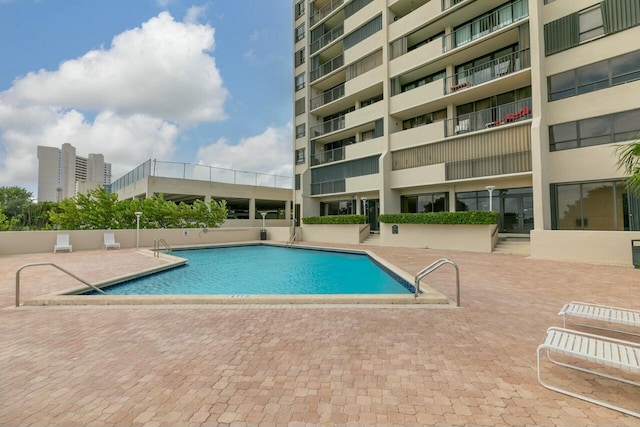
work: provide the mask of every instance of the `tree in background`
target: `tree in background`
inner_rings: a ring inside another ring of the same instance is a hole
[[[629,175],[627,181],[627,185],[630,191],[639,195],[640,195],[640,140],[636,140],[628,144],[615,147],[618,158],[617,165],[624,170],[627,175]]]
[[[10,225],[9,229],[19,229],[29,226],[30,214],[29,208],[33,203],[33,194],[24,188],[13,186],[11,187],[0,187],[0,212],[4,214]]]
[[[187,228],[206,227],[215,228],[220,226],[226,218],[227,213],[226,202],[217,202],[212,200],[209,205],[198,199],[191,205],[183,203],[177,204],[171,201],[165,201],[162,195],[158,195],[142,200],[134,200],[118,201],[116,194],[106,192],[103,188],[91,190],[85,195],[79,194],[76,198],[66,199],[59,203],[57,211],[50,211],[50,220],[55,227],[59,229],[71,230],[80,229],[86,230],[95,229],[136,229],[136,219],[135,212],[142,212],[140,223],[140,228]]]

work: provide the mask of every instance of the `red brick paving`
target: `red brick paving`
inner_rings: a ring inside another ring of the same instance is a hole
[[[368,248],[411,274],[443,256],[458,262],[461,272],[462,308],[432,308],[420,306],[205,306],[106,306],[13,308],[16,269],[24,263],[53,260],[92,282],[162,262],[132,250],[87,252],[0,257],[0,308],[0,351],[0,426],[93,426],[308,425],[489,425],[559,425],[638,426],[640,420],[545,389],[536,380],[535,351],[549,325],[562,325],[556,311],[570,299],[639,308],[640,269],[534,260],[521,257],[395,248]],[[625,404],[640,406],[640,389],[556,368],[547,370],[556,381]],[[69,287],[66,277],[39,267],[23,275],[25,297]],[[445,267],[427,278],[427,283],[453,298],[453,272]]]

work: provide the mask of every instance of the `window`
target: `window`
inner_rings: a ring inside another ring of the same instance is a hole
[[[374,138],[374,130],[368,130],[370,131],[365,131],[361,133],[361,141],[365,141],[370,140]]]
[[[295,30],[294,37],[295,42],[302,40],[305,36],[305,24],[303,23],[297,27],[296,28]]]
[[[305,48],[303,48],[295,52],[294,56],[294,60],[295,66],[296,67],[305,63]]]
[[[295,177],[295,185],[294,189],[296,190],[300,190],[301,188],[301,176],[300,174],[296,174]]]
[[[355,214],[355,204],[353,200],[339,200],[341,201],[325,202],[321,202],[320,213],[321,211],[321,216],[334,215],[350,215]]]
[[[295,152],[295,156],[296,164],[301,164],[305,163],[305,148],[300,148],[302,149],[297,149]]]
[[[305,86],[305,75],[303,72],[295,77],[295,90],[297,91],[303,89]]]
[[[494,210],[499,205],[500,199],[500,191],[492,191],[492,202],[489,201],[489,191],[472,191],[470,192],[462,192],[456,193],[456,211],[489,211],[490,203]]]
[[[549,101],[553,101],[611,87],[620,84],[626,83],[640,79],[640,50],[626,54],[551,76],[548,77],[549,97]]]
[[[636,51],[627,54],[612,58],[610,64],[612,81],[611,82],[612,85],[616,85],[640,79],[640,51]]]
[[[295,102],[295,116],[300,115],[305,113],[306,109],[305,110],[306,104],[306,100],[303,96],[303,98],[297,99]]]
[[[580,42],[590,40],[599,36],[604,35],[603,17],[600,5],[591,8],[579,13],[579,26],[580,30],[579,37]]]
[[[362,108],[380,101],[383,99],[383,94],[381,94],[365,100],[364,100],[360,102],[360,107]]]
[[[588,230],[621,231],[629,229],[629,213],[628,204],[624,201],[627,198],[624,181],[620,180],[607,181],[561,184],[552,184],[552,195],[555,201],[552,211],[554,224],[553,229],[562,230]]]
[[[306,124],[296,125],[296,138],[301,138],[305,136],[306,128]]]
[[[550,151],[556,151],[598,145],[608,144],[614,142],[623,142],[631,140],[640,132],[640,109],[637,109],[628,111],[585,119],[579,121],[571,122],[550,126]]]
[[[443,70],[432,74],[418,79],[405,84],[401,85],[401,92],[409,91],[421,86],[425,85],[434,81],[443,79],[447,76],[445,70]]]
[[[406,196],[401,196],[401,205],[402,213],[421,213],[444,212],[449,210],[448,203],[448,193],[429,193],[425,194]]]
[[[295,4],[294,11],[295,20],[302,16],[305,12],[305,2],[306,1],[302,0]]]
[[[403,130],[409,129],[433,123],[434,122],[446,119],[447,115],[447,109],[443,109],[438,111],[419,116],[403,121]]]
[[[528,3],[524,0],[515,0],[489,12],[484,15],[463,24],[455,28],[453,32],[454,40],[454,48],[461,46],[512,23],[513,22],[528,16]]]

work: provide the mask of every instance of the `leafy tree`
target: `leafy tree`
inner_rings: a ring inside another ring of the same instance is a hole
[[[27,223],[28,219],[25,211],[33,202],[33,194],[24,188],[13,186],[11,187],[0,187],[0,211],[14,224],[18,224],[18,228],[22,224]]]
[[[630,191],[640,195],[640,138],[628,144],[619,146],[616,147],[616,152],[619,158],[617,163],[620,168],[622,168],[629,177],[627,180],[627,185]]]
[[[0,213],[0,231],[5,231],[9,230],[10,226],[10,224],[6,216],[1,211]]]

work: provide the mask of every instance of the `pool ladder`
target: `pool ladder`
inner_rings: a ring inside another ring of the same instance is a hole
[[[460,291],[459,274],[459,270],[458,265],[454,262],[448,259],[443,258],[436,261],[419,272],[415,277],[414,287],[415,289],[415,297],[417,298],[420,293],[420,280],[426,276],[439,268],[444,265],[448,264],[452,265],[455,269],[456,273],[456,305],[460,308]]]
[[[154,244],[153,249],[154,257],[159,258],[159,253],[161,244],[170,254],[171,252],[171,248],[169,244],[162,238],[157,238],[155,239],[154,240]]]
[[[297,233],[294,227],[291,233],[290,234],[289,239],[286,245],[288,247],[292,246],[295,242],[296,244]]]
[[[16,307],[19,307],[20,303],[20,274],[22,270],[31,267],[48,265],[53,267],[63,272],[93,289],[102,294],[106,294],[102,290],[61,267],[56,264],[49,262],[43,262],[39,263],[34,263],[26,264],[20,267],[19,268],[16,273]]]

